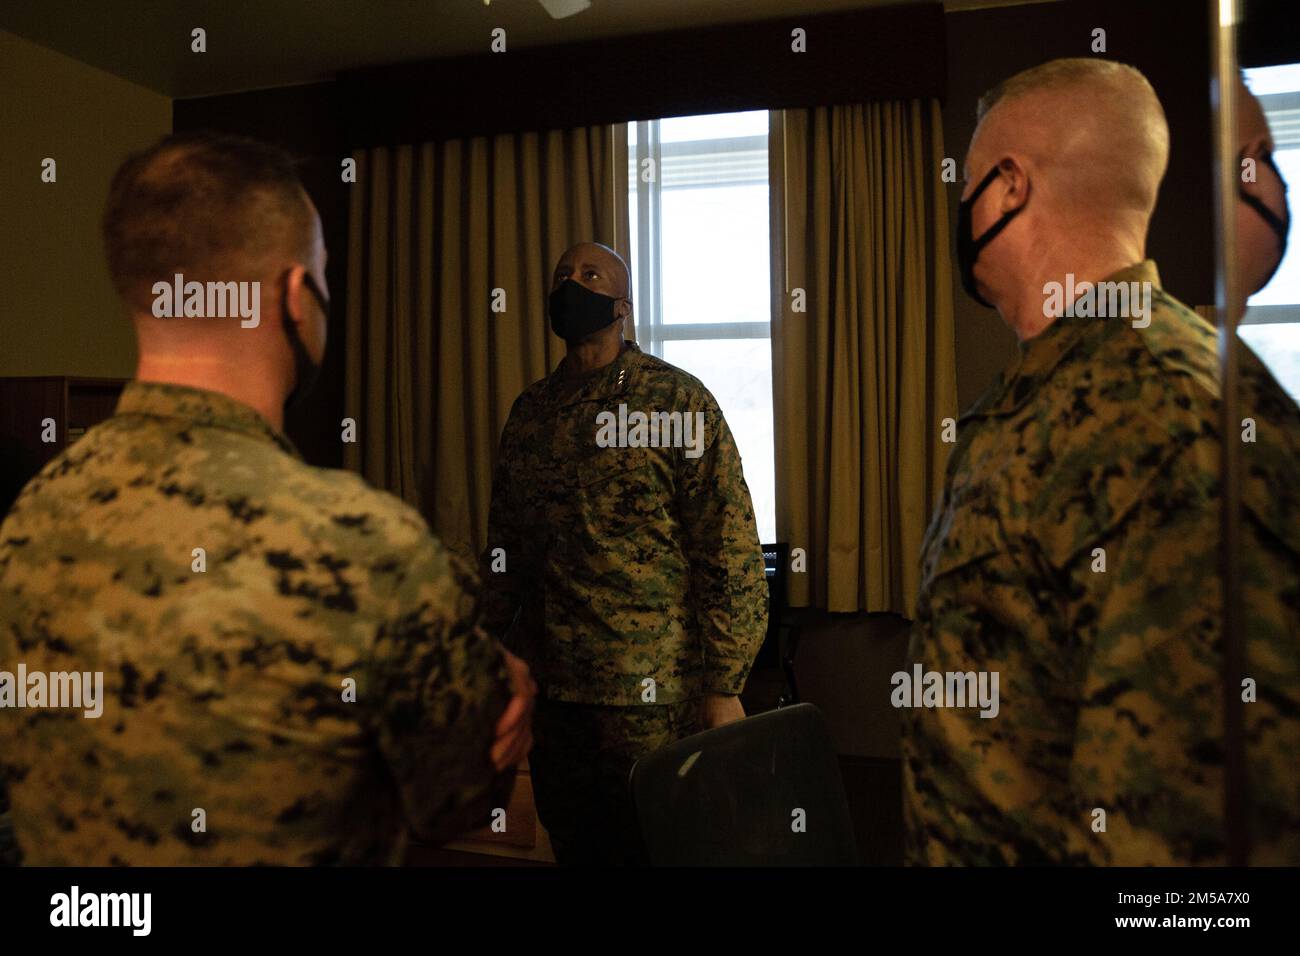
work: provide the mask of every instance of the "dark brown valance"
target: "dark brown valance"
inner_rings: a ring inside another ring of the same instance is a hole
[[[341,77],[345,142],[352,148],[531,130],[567,128],[642,119],[745,110],[809,107],[837,103],[946,97],[945,15],[939,2],[806,16],[516,50],[488,53],[489,35],[484,35],[484,53],[355,72]],[[806,52],[792,51],[792,30],[805,30]]]

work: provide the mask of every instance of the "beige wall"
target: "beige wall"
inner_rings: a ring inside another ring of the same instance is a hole
[[[0,30],[0,87],[4,110],[0,110],[0,310],[0,376],[70,374],[128,378],[134,370],[134,337],[107,276],[98,227],[111,176],[126,155],[171,132],[171,99]],[[57,161],[57,183],[41,182],[42,160],[49,156]]]

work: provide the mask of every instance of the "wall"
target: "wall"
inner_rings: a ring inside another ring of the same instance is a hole
[[[5,224],[0,234],[0,376],[68,374],[125,378],[133,375],[135,358],[134,334],[109,280],[100,237],[100,221],[111,177],[127,154],[147,146],[171,131],[171,99],[10,34],[0,31],[0,84],[5,105],[0,114],[0,220]],[[41,163],[46,156],[57,160],[57,182],[41,182]]]

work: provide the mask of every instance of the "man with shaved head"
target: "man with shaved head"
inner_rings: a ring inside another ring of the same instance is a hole
[[[942,497],[923,546],[921,590],[909,654],[920,679],[904,716],[905,802],[909,862],[936,864],[1212,864],[1225,862],[1220,458],[1223,440],[1242,441],[1245,471],[1241,572],[1247,606],[1248,669],[1241,675],[1253,808],[1250,817],[1255,863],[1300,863],[1300,564],[1300,508],[1293,477],[1300,469],[1300,412],[1249,350],[1242,357],[1242,433],[1221,434],[1215,329],[1161,289],[1155,263],[1145,259],[1146,235],[1168,154],[1168,133],[1157,95],[1138,70],[1099,58],[1053,61],[1013,77],[984,97],[966,162],[967,184],[957,218],[957,261],[966,292],[998,311],[1020,340],[1016,359],[960,419]],[[992,706],[963,692],[978,679],[997,690]]]
[[[527,388],[515,402],[502,435],[482,567],[485,630],[498,635],[530,664],[540,685],[531,768],[538,811],[560,863],[634,864],[645,860],[629,796],[629,770],[638,758],[697,731],[744,717],[738,697],[765,632],[767,589],[753,510],[734,439],[713,396],[697,379],[623,340],[624,323],[632,317],[628,269],[612,248],[586,241],[566,251],[555,268],[548,308],[551,329],[566,342],[566,354],[552,374]]]
[[[238,137],[187,133],[167,138],[124,163],[113,180],[103,223],[109,271],[136,328],[140,362],[113,415],[63,451],[26,486],[0,529],[0,670],[73,675],[81,689],[102,688],[93,707],[75,708],[44,698],[13,710],[13,686],[0,678],[0,783],[8,782],[17,845],[29,865],[151,865],[355,864],[401,862],[409,835],[442,842],[483,824],[508,798],[515,766],[528,751],[531,690],[526,668],[474,625],[474,573],[440,546],[416,511],[350,473],[308,466],[282,431],[284,402],[303,390],[324,353],[328,311],[321,223],[287,156],[272,147]]]

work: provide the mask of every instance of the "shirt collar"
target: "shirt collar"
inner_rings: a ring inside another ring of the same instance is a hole
[[[1089,329],[1097,329],[1106,322],[1124,321],[1120,319],[1062,315],[1036,337],[1018,343],[1018,354],[1013,363],[993,386],[989,401],[979,403],[966,414],[971,415],[987,414],[993,415],[1013,412],[1025,404]],[[1117,283],[1150,282],[1154,291],[1161,287],[1156,264],[1151,260],[1145,260],[1112,273],[1100,281]]]
[[[181,385],[137,380],[127,383],[115,411],[120,415],[137,415],[181,421],[195,426],[221,428],[239,432],[275,444],[294,457],[301,457],[288,437],[274,427],[253,408],[225,394]]]
[[[587,401],[598,400],[625,393],[628,389],[632,370],[642,362],[645,356],[634,342],[624,340],[622,349],[616,359],[608,365],[591,373],[573,392],[559,400],[562,405],[571,405]],[[554,400],[563,395],[566,382],[562,360],[548,377],[547,394]]]

